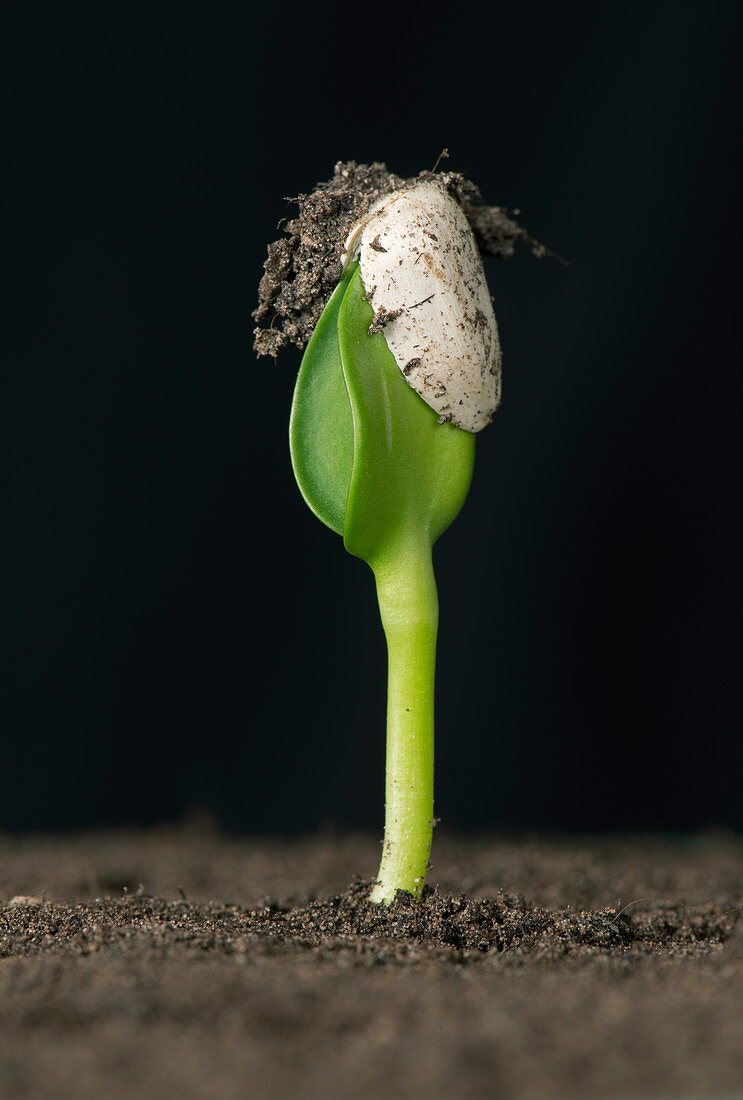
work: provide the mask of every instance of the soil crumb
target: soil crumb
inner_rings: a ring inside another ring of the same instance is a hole
[[[369,903],[369,883],[354,875],[379,857],[376,839],[357,835],[286,840],[225,836],[212,829],[186,828],[0,839],[0,1095],[4,1098],[110,1098],[290,1096],[310,1100],[379,1097],[535,1100],[733,1096],[743,1078],[743,841],[735,835],[576,839],[437,838],[432,887],[420,903],[401,893],[390,908]]]
[[[476,185],[460,173],[423,171],[416,177],[406,179],[391,173],[383,163],[364,164],[337,162],[332,179],[317,184],[312,192],[289,200],[299,207],[299,215],[286,223],[283,237],[268,246],[268,254],[259,288],[259,305],[252,315],[257,323],[254,346],[258,356],[275,356],[285,346],[305,347],[341,275],[341,262],[345,241],[351,228],[377,200],[385,195],[418,182],[437,180],[462,207],[473,229],[478,246],[483,254],[505,259],[512,255],[517,241],[522,239],[536,256],[548,255],[548,250],[527,233],[503,207],[486,205]]]

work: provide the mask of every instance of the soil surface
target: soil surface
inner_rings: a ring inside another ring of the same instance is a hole
[[[176,829],[0,839],[0,1096],[4,1098],[243,1098],[255,1096],[318,1098],[518,1098],[522,1100],[743,1096],[743,839],[727,834],[681,838],[570,839],[436,838],[430,894],[419,904],[403,896],[388,910],[367,902],[368,882],[379,856],[379,841],[366,836],[318,836],[294,841],[224,837],[203,824]]]

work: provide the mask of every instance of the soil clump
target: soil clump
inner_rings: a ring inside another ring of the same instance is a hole
[[[392,192],[417,183],[435,179],[462,207],[472,227],[479,249],[483,254],[505,259],[512,255],[517,241],[522,239],[536,256],[549,253],[503,207],[486,205],[477,186],[460,173],[423,171],[416,177],[408,179],[397,176],[381,163],[367,165],[349,161],[336,163],[332,179],[318,183],[312,191],[288,200],[299,206],[298,216],[285,222],[283,237],[268,245],[268,254],[259,288],[259,305],[252,315],[256,321],[254,348],[259,356],[275,356],[285,346],[305,347],[327,302],[341,277],[344,245],[350,230],[378,199]]]

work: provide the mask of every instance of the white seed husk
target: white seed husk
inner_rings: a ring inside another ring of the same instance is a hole
[[[437,182],[429,181],[395,192],[376,203],[348,236],[344,260],[346,264],[358,257],[363,284],[376,315],[372,329],[382,331],[396,362],[409,384],[438,415],[441,422],[448,421],[467,431],[478,432],[489,423],[500,401],[501,377],[501,355],[496,322],[479,251],[467,218],[458,203]]]

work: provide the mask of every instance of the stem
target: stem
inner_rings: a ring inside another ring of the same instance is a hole
[[[371,901],[391,903],[399,889],[420,897],[424,885],[432,838],[433,796],[434,687],[438,604],[430,544],[423,544],[403,549],[375,567],[378,600],[388,647],[388,685],[385,828],[383,853],[377,881],[371,893]]]

